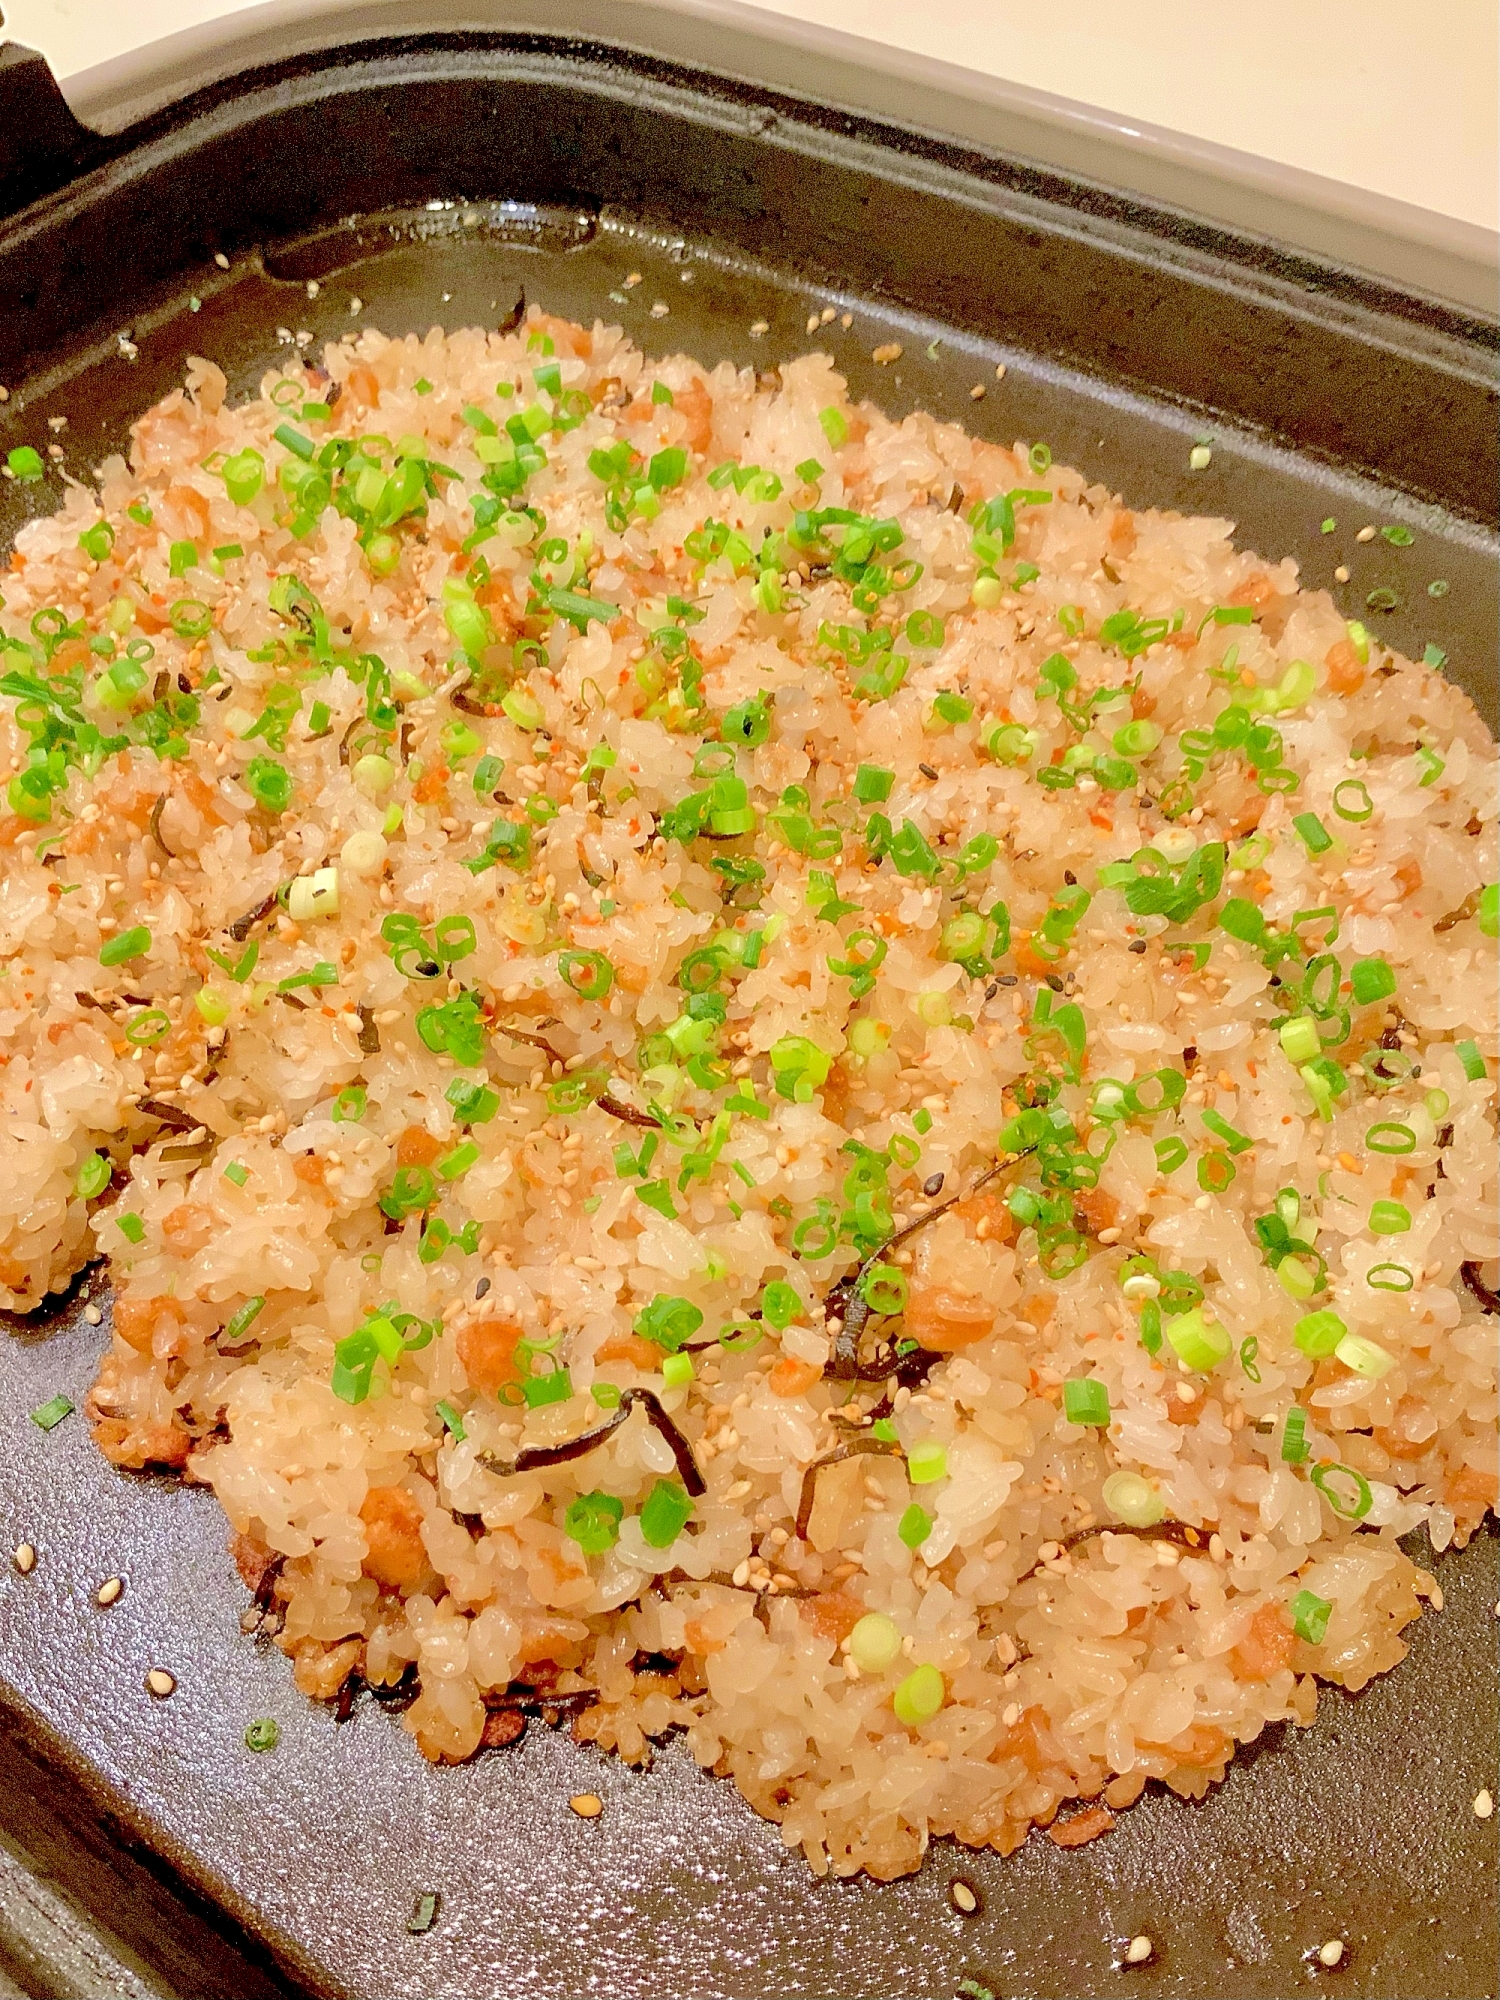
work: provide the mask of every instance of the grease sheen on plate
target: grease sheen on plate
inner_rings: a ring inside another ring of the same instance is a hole
[[[182,1465],[213,1485],[301,1688],[331,1698],[358,1678],[416,1694],[403,1719],[429,1757],[459,1759],[510,1735],[519,1700],[571,1712],[575,1733],[634,1758],[673,1725],[823,1870],[904,1873],[935,1831],[1010,1850],[1040,1821],[1064,1847],[1103,1835],[1151,1776],[1196,1795],[1270,1719],[1311,1719],[1318,1675],[1356,1687],[1397,1660],[1426,1583],[1395,1538],[1425,1521],[1438,1547],[1465,1540],[1494,1498],[1493,1364],[1475,1261],[1493,1253],[1493,749],[1467,698],[1229,540],[1229,524],[1132,511],[1030,442],[1008,452],[918,415],[893,428],[815,355],[760,383],[532,313],[509,333],[359,340],[268,377],[263,400],[231,411],[212,363],[138,427],[134,460],[23,533],[6,607],[17,1000],[7,1081],[9,1303],[33,1304],[98,1244],[119,1290],[91,1420],[117,1463]]]

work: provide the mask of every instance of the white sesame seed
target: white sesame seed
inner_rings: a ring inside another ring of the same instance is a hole
[[[1199,445],[1192,448],[1189,457],[1189,465],[1191,470],[1198,471],[1206,469],[1210,465],[1212,457],[1211,447],[1204,445]]]
[[[1493,1815],[1495,1808],[1494,1798],[1488,1789],[1481,1789],[1475,1796],[1472,1803],[1473,1815],[1481,1820],[1487,1820]]]
[[[1140,1934],[1130,1940],[1125,1953],[1125,1962],[1130,1965],[1144,1964],[1152,1957],[1154,1948],[1153,1941],[1149,1935]]]
[[[28,1575],[34,1570],[37,1560],[37,1553],[33,1545],[28,1542],[19,1543],[13,1553],[13,1562],[16,1569],[21,1575]]]
[[[102,1310],[96,1305],[90,1304],[84,1308],[83,1317],[88,1324],[95,1326],[102,1324],[103,1318]]]
[[[1320,1964],[1329,1969],[1337,1966],[1342,1960],[1345,1948],[1342,1940],[1334,1938],[1327,1941],[1319,1947],[1317,1955]]]
[[[1377,532],[1373,525],[1366,525],[1358,531],[1355,538],[1358,543],[1364,544],[1373,541]]]
[[[979,1909],[979,1899],[972,1886],[961,1878],[955,1878],[950,1884],[950,1899],[955,1909],[964,1915],[974,1915]]]
[[[144,1676],[144,1684],[148,1693],[157,1699],[166,1699],[175,1692],[177,1684],[175,1677],[168,1671],[162,1668],[153,1668]]]
[[[111,1576],[101,1583],[95,1594],[95,1602],[102,1607],[107,1607],[115,1603],[123,1593],[124,1587],[123,1580],[118,1576]]]
[[[1350,579],[1350,572],[1347,566],[1341,564],[1335,567],[1334,579],[1340,583],[1348,583]]]

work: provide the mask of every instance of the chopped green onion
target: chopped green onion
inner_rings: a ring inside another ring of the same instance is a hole
[[[1330,1309],[1323,1309],[1309,1314],[1298,1320],[1294,1328],[1294,1341],[1299,1351],[1314,1359],[1325,1358],[1335,1352],[1341,1340],[1347,1336],[1349,1329],[1341,1317]]]
[[[1323,1495],[1334,1512],[1343,1518],[1358,1520],[1368,1514],[1373,1503],[1373,1496],[1368,1483],[1358,1471],[1346,1465],[1332,1462],[1324,1462],[1315,1467],[1310,1474],[1310,1479]],[[1334,1475],[1340,1475],[1352,1483],[1354,1490],[1353,1501],[1348,1501],[1334,1490],[1330,1482]]]
[[[1282,1255],[1275,1267],[1277,1280],[1288,1296],[1299,1302],[1310,1298],[1318,1288],[1319,1281],[1317,1274],[1302,1257],[1292,1254]]]
[[[895,782],[895,771],[868,765],[861,765],[856,772],[853,789],[854,799],[863,804],[883,804],[889,797]]]
[[[1401,1294],[1409,1292],[1415,1288],[1415,1275],[1405,1266],[1395,1262],[1384,1262],[1368,1268],[1365,1281],[1369,1288]]]
[[[243,1739],[247,1748],[253,1752],[262,1754],[274,1751],[280,1743],[282,1732],[280,1726],[274,1718],[263,1717],[252,1721],[246,1728]]]
[[[100,965],[112,967],[130,963],[146,955],[152,947],[152,934],[146,926],[135,926],[119,934],[104,944],[99,953]]]
[[[882,1613],[870,1612],[860,1618],[850,1632],[849,1655],[862,1673],[882,1673],[894,1664],[901,1655],[902,1638],[899,1629],[891,1619]]]
[[[837,451],[847,440],[848,434],[847,422],[840,411],[834,406],[830,405],[818,412],[818,421],[830,445]]]
[[[909,1548],[915,1550],[928,1538],[934,1524],[933,1518],[919,1504],[911,1503],[903,1512],[898,1523],[897,1531],[899,1539]]]
[[[1334,787],[1331,801],[1333,809],[1342,819],[1355,822],[1364,822],[1373,815],[1374,803],[1364,782],[1356,779],[1342,781]]]
[[[1117,1519],[1132,1527],[1145,1528],[1154,1525],[1164,1517],[1165,1507],[1156,1489],[1141,1475],[1127,1471],[1118,1471],[1105,1480],[1102,1490],[1103,1503]]]
[[[1220,1324],[1206,1321],[1200,1308],[1194,1307],[1171,1318],[1165,1327],[1166,1339],[1180,1359],[1196,1372],[1210,1372],[1231,1354],[1233,1343],[1228,1331]]]
[[[45,469],[41,457],[33,447],[21,446],[9,450],[7,457],[7,466],[14,478],[21,483],[33,483],[43,478]]]
[[[1063,1411],[1067,1421],[1078,1425],[1107,1427],[1110,1421],[1110,1400],[1107,1385],[1093,1377],[1067,1379],[1063,1384]]]
[[[1282,1462],[1292,1464],[1303,1462],[1311,1454],[1306,1439],[1307,1413],[1301,1405],[1293,1405],[1289,1410],[1284,1424],[1280,1455]]]
[[[544,1407],[570,1400],[573,1394],[571,1378],[567,1370],[557,1367],[541,1375],[528,1377],[522,1384],[523,1399],[528,1409]]]
[[[577,1496],[568,1508],[563,1523],[565,1534],[576,1543],[585,1555],[602,1555],[616,1545],[624,1507],[620,1499],[600,1490]]]
[[[1288,1059],[1299,1066],[1313,1061],[1321,1053],[1321,1042],[1316,1021],[1311,1015],[1302,1015],[1283,1022],[1279,1030],[1280,1044]]]
[[[450,1182],[459,1178],[473,1167],[481,1157],[481,1149],[475,1141],[469,1140],[452,1150],[437,1162],[437,1172],[443,1179]]]
[[[262,489],[264,475],[264,459],[261,453],[253,448],[247,448],[226,458],[220,469],[229,499],[236,505],[248,505]]]
[[[1396,1357],[1377,1343],[1351,1331],[1340,1340],[1335,1350],[1335,1358],[1356,1374],[1370,1380],[1378,1380],[1396,1366]]]
[[[1369,1227],[1373,1235],[1392,1235],[1408,1231],[1412,1225],[1411,1212],[1405,1204],[1390,1199],[1379,1199],[1372,1204],[1369,1217]]]
[[[247,1300],[227,1320],[219,1337],[220,1343],[232,1347],[238,1344],[262,1311],[266,1303],[264,1295],[257,1295]]]
[[[314,456],[316,448],[312,440],[286,422],[276,427],[272,434],[273,438],[303,461],[311,461]]]
[[[418,1895],[406,1923],[407,1933],[414,1935],[424,1935],[430,1931],[436,1919],[441,1900],[438,1892],[424,1892]],[[423,384],[420,380],[414,386],[419,394],[424,392]],[[430,391],[431,385],[426,383],[426,391]]]
[[[633,1332],[673,1353],[703,1326],[704,1315],[700,1308],[685,1298],[658,1294],[634,1317]]]
[[[286,810],[293,792],[293,779],[285,767],[272,758],[256,757],[251,760],[245,771],[244,780],[247,789],[264,810],[278,814]]]
[[[93,1199],[107,1188],[112,1178],[113,1166],[110,1160],[97,1152],[89,1153],[79,1166],[75,1180],[75,1192],[80,1199]]]
[[[946,1688],[942,1674],[935,1666],[925,1664],[918,1667],[897,1686],[893,1696],[893,1706],[897,1719],[908,1727],[918,1727],[930,1720],[940,1711],[946,1698]]]
[[[1212,1109],[1204,1109],[1200,1114],[1203,1125],[1225,1143],[1231,1152],[1237,1154],[1249,1149],[1254,1143],[1250,1137],[1230,1124],[1222,1116]]]
[[[938,1439],[921,1440],[909,1448],[907,1455],[908,1478],[912,1484],[928,1484],[947,1477],[947,1447]]]
[[[614,967],[604,955],[595,951],[565,951],[559,956],[558,969],[564,981],[579,997],[589,1000],[602,1000],[609,992],[614,982]]]
[[[1487,1073],[1485,1061],[1473,1039],[1459,1041],[1455,1046],[1455,1050],[1467,1079],[1471,1081],[1483,1081]]]
[[[691,1354],[679,1353],[664,1356],[661,1371],[665,1387],[671,1390],[684,1389],[695,1379],[696,1372]]]
[[[30,1412],[31,1421],[45,1432],[49,1432],[60,1424],[67,1415],[73,1412],[75,1405],[67,1396],[59,1393]]]
[[[223,1168],[223,1177],[237,1186],[244,1187],[249,1177],[249,1170],[242,1162],[232,1161]]]
[[[1322,1644],[1332,1611],[1332,1603],[1303,1588],[1289,1603],[1296,1635],[1313,1646]]]
[[[1169,1175],[1182,1166],[1189,1156],[1189,1147],[1179,1136],[1173,1135],[1155,1143],[1156,1164],[1159,1173]]]
[[[1333,839],[1317,814],[1310,811],[1294,816],[1292,825],[1304,843],[1309,853],[1315,855],[1325,852],[1333,846]]]
[[[121,1233],[131,1244],[138,1245],[144,1240],[145,1226],[140,1214],[133,1212],[128,1212],[117,1217],[116,1222]]]
[[[1397,981],[1394,971],[1386,960],[1379,956],[1355,960],[1350,970],[1352,997],[1357,1005],[1366,1006],[1393,995],[1397,989]]]
[[[639,1518],[641,1535],[649,1547],[667,1549],[677,1538],[693,1514],[693,1503],[677,1481],[658,1480],[641,1511]]]
[[[143,1047],[160,1040],[171,1031],[172,1024],[170,1016],[163,1009],[145,1009],[133,1016],[127,1023],[124,1030],[126,1040],[134,1046]]]
[[[1416,1133],[1409,1125],[1398,1121],[1382,1121],[1368,1128],[1365,1137],[1366,1148],[1373,1152],[1390,1155],[1404,1155],[1414,1151],[1418,1143]]]

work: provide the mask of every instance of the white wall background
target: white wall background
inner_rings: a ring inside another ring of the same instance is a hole
[[[763,9],[955,63],[1394,197],[1493,230],[1500,224],[1500,142],[1497,138],[1500,14],[1493,0],[1335,0],[1148,0],[1033,0],[757,0]],[[42,49],[62,79],[169,33],[236,11],[245,0],[1,0],[10,37]]]

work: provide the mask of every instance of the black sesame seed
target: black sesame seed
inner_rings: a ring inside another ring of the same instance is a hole
[[[487,1276],[481,1276],[475,1286],[475,1300],[483,1299],[491,1289],[491,1279]]]
[[[1076,886],[1077,878],[1073,871],[1069,870],[1064,870],[1064,877],[1065,883],[1070,886]]]
[[[1017,986],[1019,982],[1019,975],[1009,974],[1001,974],[996,982],[999,986],[1008,988]]]
[[[944,1173],[938,1171],[924,1181],[922,1188],[923,1195],[929,1198],[935,1197],[940,1193],[944,1183],[945,1177]]]
[[[1137,955],[1144,954],[1148,948],[1146,939],[1137,939],[1130,942],[1128,949]]]
[[[919,764],[919,772],[932,781],[937,781],[939,775],[936,769],[924,762]]]

